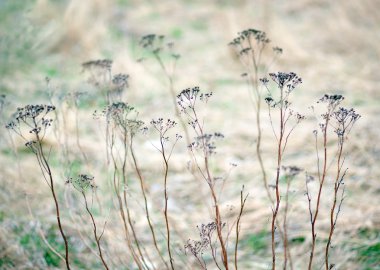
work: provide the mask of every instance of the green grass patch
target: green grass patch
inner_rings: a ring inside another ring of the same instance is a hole
[[[371,270],[380,269],[380,230],[366,228],[362,228],[358,230],[358,235],[360,239],[363,239],[363,245],[359,245],[353,248],[357,254],[357,259],[362,265],[362,269],[367,270]],[[370,242],[372,244],[364,244]]]
[[[262,231],[254,234],[250,234],[247,238],[241,240],[242,245],[249,248],[255,253],[261,253],[268,249],[268,243],[269,233],[265,231]]]
[[[177,27],[173,28],[170,32],[170,36],[175,39],[179,39],[183,37],[183,30],[180,28]]]
[[[15,263],[13,263],[12,259],[5,255],[4,257],[0,258],[0,269],[7,269],[12,268],[16,266]]]
[[[376,244],[368,246],[363,246],[357,249],[358,259],[363,265],[365,270],[376,269],[380,269],[380,242],[376,243]]]
[[[37,233],[34,229],[28,232],[24,232],[19,241],[20,245],[25,249],[29,251],[29,256],[32,257],[34,256],[36,252],[41,253],[48,266],[60,267],[61,259],[50,250]],[[59,252],[63,254],[65,249],[63,242],[57,240],[57,236],[51,228],[48,232],[46,237],[48,242],[53,245],[55,249]]]
[[[300,237],[295,237],[290,239],[290,243],[295,245],[304,243],[305,241],[305,237],[303,236],[298,236]]]
[[[190,23],[190,27],[194,30],[199,31],[204,31],[208,29],[208,25],[203,21],[199,20],[195,20]]]

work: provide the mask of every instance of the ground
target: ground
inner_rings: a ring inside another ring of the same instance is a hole
[[[98,186],[93,207],[98,224],[107,223],[102,245],[112,269],[126,269],[119,265],[128,265],[123,232],[111,183],[112,169],[106,161],[105,120],[93,118],[94,110],[101,111],[106,103],[99,89],[88,82],[89,73],[80,64],[91,60],[113,59],[112,72],[129,74],[128,86],[121,99],[134,106],[139,113],[139,118],[149,125],[151,118],[175,118],[172,98],[167,78],[157,62],[138,45],[139,38],[148,34],[164,35],[166,40],[174,43],[174,49],[180,56],[175,69],[173,90],[177,93],[186,88],[197,86],[204,92],[213,92],[213,96],[200,112],[207,132],[221,132],[226,137],[217,143],[217,154],[212,158],[211,165],[214,176],[228,175],[219,202],[228,228],[232,228],[240,206],[240,192],[243,185],[248,196],[242,217],[239,250],[239,269],[271,269],[270,236],[271,206],[267,198],[255,149],[257,134],[255,112],[250,99],[250,91],[241,75],[245,71],[229,42],[242,30],[252,28],[265,31],[271,41],[270,46],[280,46],[284,52],[269,68],[269,72],[296,72],[304,82],[292,92],[292,107],[307,117],[292,133],[284,158],[284,165],[295,165],[312,174],[317,172],[313,130],[318,128],[319,116],[310,110],[323,95],[337,93],[346,97],[342,105],[356,110],[361,116],[349,135],[345,147],[345,196],[334,236],[331,260],[336,269],[378,269],[380,253],[379,170],[379,78],[377,72],[380,56],[379,5],[373,1],[314,1],[304,0],[288,2],[211,0],[207,1],[158,1],[112,0],[59,1],[37,0],[28,2],[8,0],[0,3],[0,57],[1,131],[0,208],[0,269],[14,269],[64,268],[63,264],[45,243],[50,243],[60,254],[65,252],[57,229],[51,195],[35,158],[25,147],[23,141],[4,127],[17,107],[37,103],[53,103],[57,108],[53,126],[47,135],[45,144],[54,173],[64,226],[70,238],[73,265],[79,269],[102,269],[92,238],[91,224],[80,199],[73,188],[65,184],[68,175],[80,172],[93,175]],[[178,266],[187,265],[188,269],[198,269],[192,257],[183,253],[187,239],[199,237],[196,226],[212,221],[213,208],[207,184],[201,179],[192,175],[187,168],[190,157],[184,139],[176,145],[171,161],[168,181],[169,216],[173,234],[172,244]],[[161,249],[165,250],[165,239],[162,159],[154,146],[158,139],[153,132],[136,137],[136,155],[145,178],[149,205]],[[311,239],[307,199],[305,195],[305,177],[303,173],[292,182],[289,215],[289,236],[294,269],[306,269]],[[128,164],[129,183],[128,192],[134,222],[141,242],[145,243],[149,252],[153,252],[138,180],[129,159]],[[323,253],[328,231],[334,168],[330,165],[319,218],[315,270],[323,266]],[[267,108],[264,102],[261,112],[263,134],[262,151],[270,185],[274,184],[276,169],[276,141],[271,128]],[[67,95],[74,92],[85,92],[74,105]],[[66,142],[70,166],[65,165],[62,146]],[[336,140],[331,140],[331,165],[335,162],[334,152]],[[235,235],[231,234],[229,250],[232,258]],[[265,51],[264,60],[271,61],[270,52]],[[283,247],[279,244],[276,250],[280,259]],[[310,184],[313,192],[318,188],[315,182]],[[176,132],[183,134],[180,124]],[[212,270],[211,258],[206,256]],[[274,114],[273,123],[279,123]]]

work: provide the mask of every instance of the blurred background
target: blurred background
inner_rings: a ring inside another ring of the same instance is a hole
[[[372,0],[354,1],[302,0],[296,1],[228,0],[161,0],[84,0],[80,1],[48,0],[0,0],[0,122],[3,126],[18,106],[35,103],[63,102],[64,96],[75,91],[86,93],[76,114],[70,112],[70,105],[65,105],[68,121],[64,131],[68,138],[75,137],[75,117],[79,118],[81,144],[85,152],[95,159],[84,167],[97,177],[100,189],[110,190],[104,170],[104,154],[97,143],[102,133],[91,115],[105,105],[94,87],[89,84],[81,63],[99,59],[113,59],[112,74],[124,73],[129,75],[129,87],[122,98],[137,107],[141,118],[148,123],[152,117],[168,117],[174,113],[166,79],[157,63],[151,60],[138,61],[145,53],[138,44],[141,37],[148,34],[165,35],[166,39],[174,43],[174,50],[181,55],[176,67],[174,89],[178,93],[184,88],[197,86],[214,94],[204,118],[210,131],[221,131],[227,137],[217,150],[220,154],[215,170],[224,171],[230,162],[239,164],[229,177],[222,204],[226,211],[239,203],[240,185],[244,184],[250,195],[242,222],[241,269],[268,269],[270,259],[268,227],[271,210],[265,197],[254,147],[256,129],[253,109],[245,83],[241,76],[244,71],[235,52],[228,44],[244,29],[255,28],[266,32],[271,41],[270,45],[282,47],[284,53],[270,68],[271,72],[283,71],[296,73],[304,80],[293,96],[293,107],[309,116],[308,108],[326,93],[337,93],[345,96],[344,106],[355,108],[362,116],[350,135],[347,145],[347,161],[346,196],[336,232],[336,247],[333,254],[337,269],[380,269],[380,209],[378,205],[380,197],[380,147],[379,143],[380,85],[379,67],[380,59],[380,2]],[[20,141],[11,137],[3,127],[0,133],[0,269],[51,269],[63,267],[41,238],[41,233],[62,252],[62,245],[57,234],[50,194],[41,179],[39,167]],[[198,194],[199,183],[194,183],[186,171],[187,154],[185,146],[179,149],[173,164],[171,193],[176,204],[171,207],[172,221],[176,230],[175,244],[179,251],[187,238],[197,236],[196,225],[210,220],[209,207],[201,206],[207,193],[207,186]],[[309,244],[307,202],[304,196],[304,181],[301,177],[294,186],[294,208],[290,220],[301,221],[292,227],[293,253],[296,269],[301,269],[309,255],[306,251]],[[298,128],[284,162],[289,165],[294,164],[307,170],[315,165],[315,157],[312,132],[317,121],[310,116],[303,127]],[[162,183],[156,181],[155,175],[162,173],[159,157],[142,139],[139,157],[147,179],[150,196],[154,199],[162,189]],[[95,269],[102,268],[85,255],[91,251],[77,234],[83,230],[84,238],[91,235],[89,223],[78,229],[67,220],[66,224],[77,255],[74,262],[77,269]],[[113,257],[112,269],[128,269],[117,266],[123,259],[119,241],[123,237],[110,225],[105,246],[109,247],[107,258]],[[270,125],[264,123],[263,151],[270,177],[275,173],[275,146]],[[51,157],[62,194],[70,193],[64,185],[66,175],[59,158]],[[163,225],[160,207],[162,201],[158,200],[155,215],[157,226]],[[321,230],[325,229],[329,221],[327,212],[321,216]],[[51,135],[47,143],[58,151],[59,145]],[[80,152],[75,147],[75,139],[71,138],[73,151]],[[72,215],[65,205],[64,216]],[[107,201],[112,209],[112,201]]]

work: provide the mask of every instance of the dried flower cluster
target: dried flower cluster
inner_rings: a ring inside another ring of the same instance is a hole
[[[124,130],[129,132],[133,135],[140,130],[141,130],[144,123],[143,121],[137,119],[138,114],[134,107],[129,105],[128,103],[122,102],[115,102],[107,106],[99,115],[106,118],[107,123],[115,125],[120,127]],[[100,117],[96,110],[93,115],[96,118]]]
[[[215,222],[211,222],[207,224],[202,224],[200,227],[196,226],[199,231],[200,240],[194,240],[188,239],[187,244],[184,246],[186,255],[188,252],[190,253],[196,258],[203,268],[206,268],[206,263],[203,258],[204,252],[210,248],[211,247],[212,249],[213,241],[213,233],[217,230],[217,226]],[[212,252],[214,252],[213,249]]]
[[[268,91],[269,95],[264,99],[268,106],[272,108],[279,107],[286,109],[291,105],[288,99],[290,94],[295,88],[298,84],[302,83],[302,79],[296,74],[292,72],[288,73],[280,72],[275,73],[269,73],[270,78],[275,82],[280,91],[279,97],[276,101],[275,99],[270,91],[268,85],[269,81],[266,77],[259,80]],[[301,120],[302,116],[296,113],[297,119]],[[290,110],[290,116],[294,112]],[[285,86],[286,88],[284,92]]]
[[[55,106],[49,105],[27,105],[24,107],[19,107],[13,115],[12,120],[6,124],[5,128],[12,130],[27,141],[22,132],[22,125],[29,129],[29,133],[34,134],[37,141],[42,140],[45,135],[46,129],[51,126],[53,119],[45,117],[51,112],[55,110]],[[25,144],[30,147],[34,144],[34,141],[29,141]]]
[[[117,88],[117,90],[121,91],[128,87],[128,83],[129,75],[120,73],[115,75],[114,74],[112,81],[113,85]]]
[[[187,88],[181,91],[177,96],[177,102],[182,112],[186,112],[188,109],[193,110],[194,110],[196,102],[198,98],[198,94],[200,93],[200,88],[198,86],[191,88]],[[199,100],[207,103],[209,99],[212,95],[214,93],[211,92],[207,93],[201,93],[199,96]]]
[[[233,41],[229,43],[229,45],[233,45],[235,46],[242,45],[245,40],[255,39],[258,43],[269,43],[270,41],[267,37],[266,33],[262,31],[254,29],[248,29],[238,33],[238,38],[233,39]],[[243,52],[246,48],[243,48],[242,50],[242,54]]]
[[[112,67],[113,61],[108,59],[102,59],[100,60],[93,60],[82,63],[83,70],[84,69],[92,69],[96,68],[101,69],[108,71],[110,71]]]
[[[119,98],[123,92],[128,86],[129,75],[122,73],[112,75],[112,68],[113,60],[104,59],[102,60],[94,60],[86,62],[82,64],[83,70],[89,74],[88,82],[92,84],[102,92],[106,95],[107,102],[111,104],[111,98],[115,96]]]
[[[168,131],[176,126],[177,126],[177,122],[173,121],[175,120],[167,119],[165,122],[163,118],[159,118],[157,119],[152,119],[150,123],[153,127],[154,129],[158,131],[160,135],[160,140],[161,138],[162,142],[167,142],[169,141],[169,137],[166,135]],[[178,134],[176,134],[176,140],[177,140],[183,137],[182,136]]]
[[[288,94],[289,93],[296,88],[295,87],[299,84],[302,83],[302,79],[299,77],[298,77],[296,73],[292,72],[288,73],[283,72],[279,72],[275,73],[269,73],[269,75],[273,81],[277,84],[279,88],[284,88],[284,86],[286,86]]]
[[[296,166],[282,166],[282,170],[285,176],[290,177],[294,177],[303,171],[303,169]]]
[[[179,54],[173,52],[174,43],[170,42],[165,43],[165,36],[163,35],[150,34],[143,36],[140,40],[139,45],[143,48],[149,51],[155,55],[156,57],[161,53],[166,52],[164,53],[169,53],[170,56],[176,60],[180,58]],[[141,58],[140,61],[142,60]]]
[[[270,40],[267,36],[265,32],[259,30],[253,29],[247,29],[237,34],[239,35],[228,44],[236,49],[237,54],[245,66],[250,69],[252,66],[255,71],[255,78],[252,79],[257,81],[257,73],[258,67],[262,64],[261,61],[262,52],[270,42]],[[275,56],[282,54],[283,50],[279,47],[276,46],[272,48]],[[244,75],[248,75],[248,73],[244,73]]]
[[[339,141],[339,143],[342,144],[345,137],[348,134],[355,123],[361,116],[357,113],[356,113],[354,109],[348,109],[340,107],[339,109],[333,112],[333,118],[334,118],[336,122],[336,127],[335,125],[334,132],[338,135]]]
[[[337,94],[331,95],[326,94],[316,103],[326,103],[330,106],[334,106],[339,105],[340,102],[344,100],[344,97],[341,95]]]
[[[96,187],[95,183],[94,182],[94,177],[90,175],[84,174],[80,174],[75,178],[69,178],[66,182],[67,184],[70,183],[72,184],[74,188],[83,193],[87,191],[89,189],[95,189]]]
[[[220,139],[224,138],[224,135],[218,132],[216,132],[212,134],[204,134],[195,138],[195,141],[191,143],[188,147],[193,151],[193,150],[200,149],[206,151],[208,155],[216,154],[215,150],[216,148],[215,143],[215,139]]]

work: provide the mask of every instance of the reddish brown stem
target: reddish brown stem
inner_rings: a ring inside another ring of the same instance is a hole
[[[224,241],[222,233],[222,226],[223,226],[220,212],[218,200],[214,188],[214,184],[209,167],[209,161],[208,157],[209,153],[207,152],[206,141],[202,140],[204,155],[204,163],[206,175],[205,178],[209,186],[211,194],[215,209],[215,217],[216,227],[218,238],[222,252],[221,256],[223,264],[226,270],[230,269],[229,268],[228,263],[228,256],[225,242]],[[203,129],[201,125],[194,107],[192,107],[192,111],[196,120],[197,126],[199,130],[200,138],[204,138],[204,134]]]
[[[61,220],[59,206],[55,191],[53,178],[51,170],[42,148],[42,143],[38,133],[36,133],[36,137],[38,144],[38,152],[36,153],[37,157],[37,158],[41,159],[42,158],[41,170],[45,170],[45,171],[48,175],[50,183],[50,189],[53,196],[56,212],[57,223],[59,228],[60,233],[64,241],[65,247],[65,260],[66,268],[69,270],[71,269],[69,264],[69,260],[68,241],[66,235],[65,236],[61,222]],[[36,124],[35,119],[33,119],[35,124]]]
[[[85,206],[86,210],[88,213],[90,215],[93,227],[94,236],[98,249],[99,255],[103,264],[105,268],[106,269],[108,270],[109,268],[103,256],[102,250],[100,244],[100,242],[103,232],[99,237],[97,231],[97,226],[94,219],[93,215],[88,206],[87,199],[84,192],[81,192],[85,202]]]
[[[236,223],[236,238],[235,245],[234,258],[235,270],[238,270],[238,260],[237,262],[238,248],[239,239],[240,229],[240,223],[244,208],[245,203],[248,196],[248,193],[244,198],[243,195],[244,185],[243,187],[240,194],[240,210]]]
[[[285,270],[287,269],[288,259],[289,259],[290,268],[293,269],[291,257],[289,247],[288,240],[287,221],[289,205],[289,194],[290,184],[291,178],[290,180],[288,176],[287,178],[287,186],[285,198],[285,208],[284,213],[283,228],[283,232],[284,236],[283,239],[284,259],[284,264],[283,269]]]
[[[275,240],[276,220],[280,205],[280,194],[279,185],[280,171],[282,159],[282,148],[283,150],[282,142],[284,135],[284,130],[285,126],[284,122],[283,105],[283,89],[279,89],[281,90],[281,95],[280,99],[281,103],[280,110],[280,134],[278,143],[277,158],[277,169],[276,176],[275,191],[275,195],[276,201],[275,208],[273,211],[272,217],[271,232],[271,238],[272,260],[272,270],[276,270],[276,261],[275,244]]]
[[[140,186],[144,200],[145,212],[147,221],[151,232],[153,243],[158,254],[161,259],[165,265],[168,270],[170,268],[169,267],[167,263],[163,257],[160,250],[159,250],[153,225],[151,221],[146,194],[145,189],[145,185],[143,176],[138,165],[136,157],[134,153],[133,144],[133,138],[130,143],[131,156],[132,156],[133,161],[136,173],[139,179],[140,185]]]
[[[118,180],[117,179],[117,174],[119,170],[117,164],[117,162],[112,152],[114,144],[114,137],[112,133],[109,149],[110,149],[110,156],[111,156],[114,168],[113,179],[113,186],[115,194],[117,198],[119,209],[120,217],[121,217],[124,229],[127,245],[131,253],[132,257],[139,269],[140,270],[144,269],[143,268],[142,263],[141,264],[140,260],[136,254],[131,241],[128,227],[127,222],[125,215],[122,199],[120,195],[120,184]]]
[[[325,270],[329,270],[329,251],[333,234],[334,233],[337,216],[335,218],[334,215],[337,202],[337,198],[340,185],[342,180],[340,176],[341,172],[341,166],[342,168],[341,160],[343,149],[343,141],[340,145],[338,154],[337,167],[337,174],[335,179],[334,188],[334,195],[333,204],[330,211],[330,228],[329,235],[325,250]],[[342,199],[343,201],[343,196]],[[339,211],[337,214],[338,215]]]
[[[310,211],[311,216],[312,236],[312,244],[309,261],[308,268],[308,270],[312,270],[312,264],[314,256],[314,254],[316,239],[315,226],[319,211],[320,204],[322,191],[326,176],[327,172],[327,128],[329,123],[330,117],[330,112],[328,112],[326,118],[323,131],[323,135],[324,155],[323,168],[322,173],[322,177],[320,180],[316,206],[315,209],[314,215]]]

